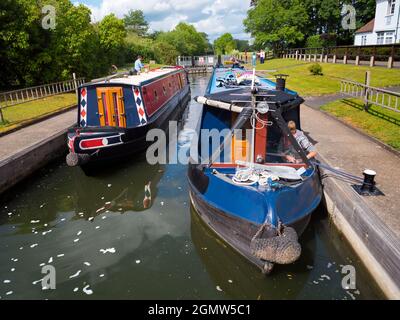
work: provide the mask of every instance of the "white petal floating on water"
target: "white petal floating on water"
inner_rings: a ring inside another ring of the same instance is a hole
[[[233,281],[229,279],[228,281],[229,283],[233,283]]]
[[[80,236],[82,233],[82,231],[78,231],[77,236]]]
[[[84,265],[89,266],[90,266],[92,265],[88,262],[84,262]]]
[[[94,292],[90,289],[89,288],[90,286],[88,285],[83,288],[83,292],[88,295],[94,294],[92,293]]]
[[[12,214],[12,212],[10,212],[9,211],[8,216],[11,216]]]
[[[320,282],[314,281],[313,282],[314,284],[318,284]]]
[[[110,188],[112,185],[113,184],[109,184],[106,186]]]
[[[331,280],[331,278],[327,275],[323,274],[325,275],[321,275],[321,278],[324,279]]]
[[[115,248],[109,248],[107,249],[99,249],[101,250],[98,250],[104,254],[109,253],[114,253],[116,252]]]
[[[96,209],[96,213],[98,213],[106,209],[104,208],[106,207],[103,207],[99,208],[97,211]]]
[[[67,218],[63,218],[59,221],[63,221],[62,222],[67,220],[65,219]]]
[[[101,226],[96,226],[95,229],[99,229],[100,227]]]
[[[36,243],[31,245],[30,244],[30,248],[34,248],[39,245]]]
[[[73,289],[73,292],[76,292],[80,289],[77,287]]]
[[[102,216],[103,221],[105,218],[106,220],[106,216]]]
[[[23,250],[23,247],[20,247],[19,250]]]
[[[50,257],[48,261],[48,264],[51,264],[53,261],[53,257]]]
[[[10,271],[13,272],[15,271],[15,268],[11,268]]]
[[[8,295],[14,294],[13,293],[13,291],[9,291],[5,294]]]
[[[89,216],[88,221],[93,221],[94,219],[94,217],[90,217]]]
[[[45,263],[42,263],[38,266],[42,267],[45,266]]]
[[[32,224],[36,224],[40,222],[40,220],[31,220],[30,223]]]
[[[101,278],[105,276],[105,274],[100,274],[99,277]]]
[[[76,239],[74,239],[74,243],[78,242],[80,239],[78,238]]]
[[[164,206],[164,202],[162,201],[160,202],[161,206]]]
[[[348,295],[353,299],[351,300],[356,300],[355,296],[349,291],[346,291]]]
[[[136,264],[140,264],[141,262],[141,260],[136,260],[136,262],[135,260]]]
[[[216,286],[216,289],[221,292],[224,291],[219,287],[221,286]]]
[[[111,202],[107,202],[104,204],[108,205],[112,203]]]
[[[46,204],[47,203],[42,203],[44,204],[40,205],[40,208],[43,208]]]
[[[5,280],[2,282],[6,284],[11,283],[11,280]]]
[[[81,272],[81,270],[78,270],[76,273],[68,277],[71,279],[79,276]]]
[[[64,257],[66,255],[62,254],[58,254],[57,257]]]

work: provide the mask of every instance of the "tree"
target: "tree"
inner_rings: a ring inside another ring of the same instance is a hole
[[[246,40],[234,39],[235,43],[236,43],[236,47],[239,52],[250,51],[250,45],[248,40]]]
[[[255,45],[259,47],[271,46],[275,51],[303,40],[305,36],[304,31],[308,18],[307,11],[300,0],[289,0],[285,1],[273,0],[258,0],[256,6],[249,9],[247,18],[243,21],[247,32],[250,32],[255,39]]]
[[[183,55],[190,56],[204,54],[207,50],[208,44],[204,36],[197,31],[194,26],[183,22],[180,22],[173,31],[160,33],[157,38],[158,41],[162,41],[171,44],[175,48],[179,55]]]
[[[160,63],[166,64],[175,65],[176,61],[176,57],[177,58],[179,54],[178,52],[173,45],[170,44],[162,41],[156,41],[154,47],[153,46],[154,50],[155,59]]]
[[[131,10],[127,13],[129,14],[124,15],[124,19],[125,26],[127,30],[132,31],[141,36],[143,36],[147,34],[149,27],[149,25],[144,16],[143,11],[139,10]]]
[[[225,33],[214,41],[214,47],[217,54],[228,54],[232,52],[232,51],[236,49],[236,43],[233,38],[233,36],[229,33]]]
[[[105,16],[102,21],[98,25],[98,30],[100,45],[104,52],[106,57],[108,57],[109,64],[119,64],[124,62],[123,55],[123,49],[125,45],[125,38],[127,34],[123,20],[119,19],[113,14],[108,14],[110,15]]]

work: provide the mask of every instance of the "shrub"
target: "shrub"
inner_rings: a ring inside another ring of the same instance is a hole
[[[323,75],[322,68],[320,64],[316,63],[314,64],[313,64],[309,67],[309,71],[310,71],[312,75]]]

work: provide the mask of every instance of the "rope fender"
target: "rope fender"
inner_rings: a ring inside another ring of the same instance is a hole
[[[301,254],[301,247],[298,241],[298,236],[296,232],[293,228],[289,227],[284,227],[282,233],[274,237],[268,238],[259,238],[259,236],[262,232],[265,227],[259,230],[253,238],[250,245],[251,250],[253,255],[258,258],[271,262],[279,264],[290,264],[298,260]]]
[[[88,154],[79,154],[70,152],[66,157],[66,162],[68,166],[72,167],[85,164],[88,162],[89,162],[91,156]]]

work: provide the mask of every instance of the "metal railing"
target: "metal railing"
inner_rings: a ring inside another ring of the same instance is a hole
[[[85,78],[80,78],[59,82],[32,87],[0,93],[0,110],[5,108],[23,103],[40,99],[47,97],[69,92],[75,91],[81,85],[85,82]]]
[[[400,106],[399,102],[400,98],[400,93],[390,91],[383,89],[370,86],[360,83],[348,80],[341,80],[340,87],[341,85],[340,92],[349,96],[362,99],[365,103],[366,109],[370,103],[371,104],[379,106],[396,112],[400,112]]]
[[[204,56],[179,56],[177,59],[177,65],[188,68],[195,67],[212,67],[216,64],[218,59],[217,56],[211,55],[206,55]]]

